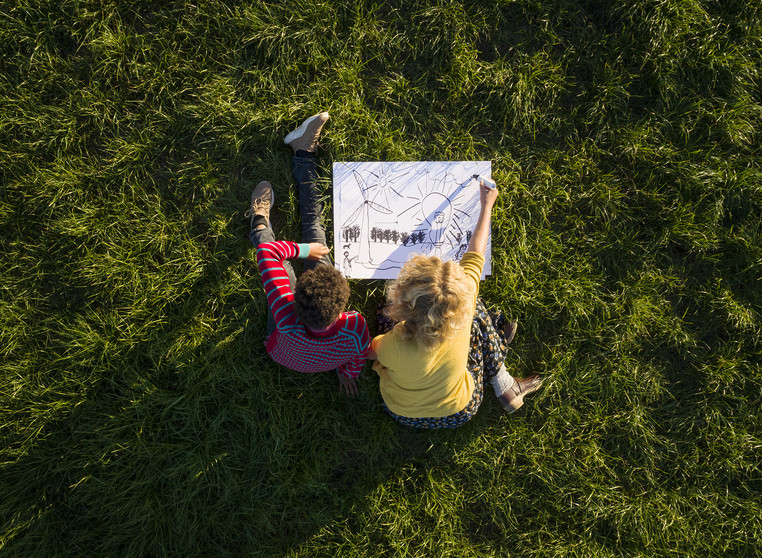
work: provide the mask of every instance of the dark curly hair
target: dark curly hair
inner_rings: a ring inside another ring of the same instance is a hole
[[[303,273],[297,280],[294,293],[295,313],[309,329],[324,329],[334,322],[345,309],[350,293],[348,282],[340,272],[331,266],[325,265],[320,265]]]

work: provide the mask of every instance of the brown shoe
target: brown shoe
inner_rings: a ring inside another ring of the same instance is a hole
[[[267,221],[267,226],[270,227],[270,210],[274,202],[274,192],[269,181],[261,181],[252,192],[250,204],[250,208],[246,211],[245,216],[251,218],[250,225],[252,227],[255,216],[263,216]]]
[[[290,147],[295,154],[298,150],[302,150],[313,153],[317,150],[319,136],[323,127],[330,117],[328,112],[322,112],[307,119],[297,128],[286,135],[283,142]]]
[[[520,379],[516,378],[512,387],[510,388],[499,397],[500,402],[506,412],[512,413],[519,409],[523,405],[525,396],[538,390],[543,382],[543,378],[538,374],[533,374],[525,378]]]
[[[505,341],[506,345],[510,344],[514,338],[517,331],[518,321],[507,321],[504,325],[503,329],[505,337]]]

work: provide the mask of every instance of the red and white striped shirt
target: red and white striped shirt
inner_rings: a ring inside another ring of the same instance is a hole
[[[309,245],[285,241],[276,241],[258,246],[256,256],[268,303],[277,328],[265,341],[265,349],[275,362],[299,372],[320,372],[335,369],[344,376],[356,378],[364,366],[369,347],[369,334],[365,319],[358,312],[344,312],[328,330],[319,333],[308,330],[294,312],[294,297],[283,261],[294,258],[306,258],[309,253]]]

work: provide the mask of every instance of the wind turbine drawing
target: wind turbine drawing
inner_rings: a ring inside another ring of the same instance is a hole
[[[359,206],[355,209],[347,220],[343,223],[344,228],[354,225],[359,219],[360,225],[359,251],[356,261],[361,262],[373,263],[370,247],[370,237],[368,229],[370,221],[370,209],[382,214],[393,214],[392,210],[377,203],[369,198],[369,192],[375,188],[379,188],[383,185],[378,182],[368,185],[360,174],[355,170],[353,170],[353,175],[360,191],[363,199]]]

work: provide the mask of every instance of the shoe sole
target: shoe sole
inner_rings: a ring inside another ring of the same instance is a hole
[[[515,412],[523,406],[524,402],[522,396],[521,401],[520,401],[516,404],[512,404],[504,405],[503,408],[507,414],[510,414]]]
[[[294,130],[287,134],[284,139],[284,144],[289,145],[294,141],[301,138],[305,134],[307,129],[311,123],[320,117],[324,113],[319,113],[314,115],[306,120],[298,127]]]
[[[505,340],[506,345],[509,345],[514,339],[517,332],[518,326],[518,322],[516,321],[510,321],[512,322],[508,322],[512,325],[512,329],[508,332],[504,331],[504,332],[506,336],[506,342]]]

